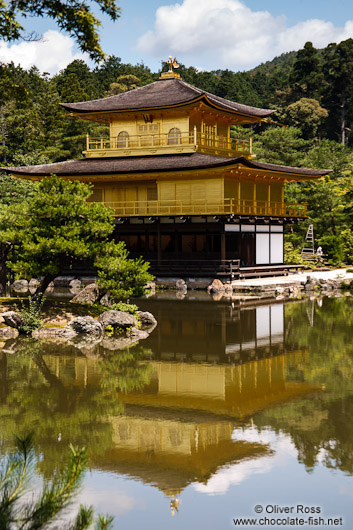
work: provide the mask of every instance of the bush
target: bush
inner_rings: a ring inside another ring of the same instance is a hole
[[[284,244],[284,262],[287,264],[302,264],[303,262],[299,249],[294,248],[293,243],[287,240]]]
[[[134,316],[136,316],[138,310],[138,306],[137,305],[126,302],[121,301],[117,303],[116,303],[111,306],[111,309],[114,310],[125,312],[132,314]]]
[[[24,302],[21,299],[21,305],[20,316],[22,321],[22,325],[19,329],[19,332],[28,335],[33,331],[42,327],[41,311],[44,302],[44,298],[35,299],[29,296],[28,301],[28,307],[26,307]]]
[[[329,263],[335,266],[341,265],[345,258],[344,243],[343,238],[339,235],[324,235],[318,240],[319,245],[323,247],[324,254],[328,254]]]

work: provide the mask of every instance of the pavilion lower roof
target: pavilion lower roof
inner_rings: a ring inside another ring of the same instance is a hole
[[[242,157],[224,157],[198,153],[185,154],[132,157],[91,158],[67,161],[33,166],[5,167],[0,168],[4,173],[27,177],[40,177],[52,174],[60,176],[71,177],[87,175],[108,175],[117,174],[166,172],[209,169],[222,167],[231,169],[238,166],[242,166],[252,169],[264,170],[273,173],[282,173],[314,178],[327,174],[332,170],[325,169],[311,169],[256,162]]]

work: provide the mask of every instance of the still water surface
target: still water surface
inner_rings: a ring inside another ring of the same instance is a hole
[[[149,338],[128,349],[115,351],[114,338],[100,344],[81,342],[59,346],[32,340],[8,340],[0,351],[0,455],[12,449],[14,433],[35,431],[38,476],[49,478],[64,465],[69,443],[88,447],[91,464],[78,500],[93,505],[98,511],[115,515],[114,528],[121,530],[150,529],[206,529],[251,528],[235,524],[232,520],[241,517],[309,517],[336,518],[340,527],[353,529],[353,346],[352,342],[353,300],[344,298],[313,301],[239,306],[226,302],[153,298],[140,302],[141,309],[152,311],[159,323]],[[314,509],[320,513],[302,514],[298,505]],[[262,515],[254,514],[256,504],[264,508]],[[275,513],[286,506],[288,514]]]

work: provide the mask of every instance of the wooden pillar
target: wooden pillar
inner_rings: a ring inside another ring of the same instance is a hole
[[[157,226],[157,262],[159,266],[161,263],[161,230],[160,223],[158,223]]]
[[[224,226],[223,225],[223,230],[221,233],[221,261],[225,261],[226,257],[226,235]]]

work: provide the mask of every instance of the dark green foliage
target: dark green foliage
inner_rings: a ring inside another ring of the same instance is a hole
[[[45,483],[40,493],[29,501],[25,501],[23,497],[30,487],[36,461],[31,435],[16,438],[16,451],[7,455],[0,464],[0,529],[5,530],[12,530],[17,527],[26,530],[38,530],[46,528],[69,506],[78,490],[87,466],[86,449],[76,449],[70,445],[70,457],[63,473],[54,477],[51,481]],[[84,530],[90,528],[93,523],[94,510],[81,505],[73,525],[66,521],[64,526],[69,530]],[[111,528],[112,518],[99,515],[96,521],[96,528],[101,530]]]
[[[108,240],[114,229],[112,210],[99,203],[86,201],[92,193],[89,185],[75,181],[64,180],[53,175],[40,181],[34,196],[29,201],[4,207],[0,215],[0,243],[10,250],[16,245],[16,251],[5,255],[13,271],[33,277],[43,277],[33,298],[40,298],[53,279],[78,263],[84,263],[89,267],[97,267],[101,277],[102,287],[110,291],[117,300],[143,294],[145,284],[153,277],[147,272],[149,264],[140,259],[130,260],[124,244]],[[35,324],[31,321],[27,326],[29,328]]]
[[[117,301],[143,295],[145,284],[153,279],[152,275],[148,271],[149,267],[149,263],[142,260],[142,258],[134,259],[128,259],[129,254],[122,242],[117,243],[111,242],[105,245],[105,252],[96,257],[95,264],[98,269],[99,281],[99,286],[104,290],[109,291],[113,300]]]
[[[298,99],[302,97],[320,99],[324,80],[324,76],[322,70],[322,63],[320,54],[318,52],[313,46],[311,42],[307,42],[304,47],[304,48],[298,51],[290,75],[289,80],[292,86],[292,97]]]
[[[306,142],[301,136],[300,129],[293,127],[272,127],[267,129],[261,134],[254,136],[254,152],[256,153],[258,161],[262,161],[291,166],[301,166],[305,155],[305,151],[309,149],[310,143]]]
[[[121,301],[120,302],[113,304],[112,303],[111,309],[114,310],[126,312],[131,314],[135,316],[136,315],[138,310],[138,306],[137,305]]]
[[[29,336],[33,331],[42,327],[42,323],[41,312],[44,301],[44,297],[38,299],[34,299],[30,295],[26,303],[21,300],[21,306],[20,315],[22,322],[19,332]]]
[[[93,263],[94,258],[100,250],[102,244],[111,233],[113,229],[112,218],[112,212],[102,204],[86,202],[91,193],[89,186],[79,182],[66,181],[53,176],[41,181],[35,196],[25,207],[23,221],[23,227],[21,231],[21,239],[16,260],[11,264],[14,270],[23,272],[35,277],[44,276],[39,292],[43,292],[50,282],[65,269],[71,268],[74,263],[80,260],[86,260]]]
[[[98,61],[103,59],[104,55],[99,42],[98,30],[101,25],[99,19],[95,17],[91,9],[90,3],[82,0],[72,0],[62,1],[58,0],[54,2],[50,0],[18,0],[10,2],[6,2],[0,0],[0,37],[5,40],[10,41],[20,39],[25,37],[25,30],[18,20],[20,16],[25,17],[29,16],[48,17],[54,20],[60,29],[65,31],[75,38],[81,50],[88,53],[93,60]],[[117,7],[115,0],[94,0],[102,12],[107,15],[114,21],[120,16],[120,8]]]

